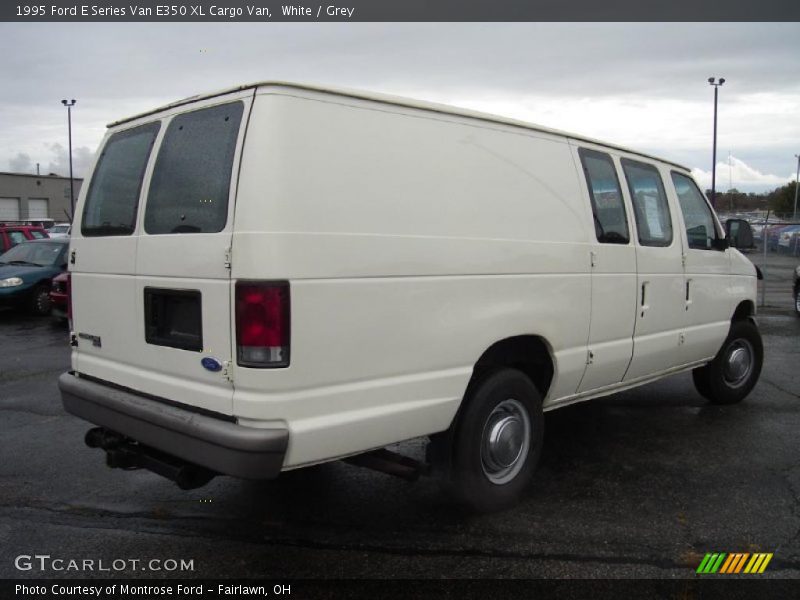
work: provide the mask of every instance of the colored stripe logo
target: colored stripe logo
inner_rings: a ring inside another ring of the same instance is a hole
[[[773,553],[707,553],[696,570],[697,574],[757,574],[764,573],[767,566],[773,557]]]

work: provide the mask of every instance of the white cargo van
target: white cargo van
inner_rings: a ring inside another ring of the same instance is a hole
[[[111,125],[80,196],[71,241],[73,344],[71,371],[59,378],[65,409],[99,426],[87,433],[87,444],[107,450],[110,466],[150,468],[190,488],[219,473],[245,478],[272,478],[285,470],[361,455],[365,464],[406,475],[416,464],[378,449],[414,437],[431,436],[430,457],[461,500],[481,510],[512,504],[532,477],[542,445],[544,411],[630,388],[691,369],[699,392],[713,403],[742,401],[758,380],[764,353],[755,321],[756,269],[734,246],[751,244],[749,224],[736,221],[736,240],[727,235],[686,167],[624,148],[491,115],[392,97],[273,81],[195,97]]]

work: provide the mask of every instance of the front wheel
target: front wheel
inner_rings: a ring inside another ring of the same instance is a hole
[[[693,371],[694,384],[698,392],[712,403],[725,405],[738,403],[748,395],[758,381],[763,361],[763,344],[757,326],[750,320],[732,322],[729,334],[717,355],[710,363]]]
[[[33,291],[30,298],[28,306],[29,311],[33,314],[42,316],[50,314],[52,305],[49,290],[45,285],[38,285]]]
[[[448,483],[457,500],[475,510],[485,512],[500,510],[514,505],[533,477],[541,452],[544,428],[541,398],[536,388],[528,377],[515,369],[501,369],[486,375],[469,389],[449,443]]]
[[[794,293],[794,302],[795,312],[796,316],[800,317],[800,285],[795,288]]]

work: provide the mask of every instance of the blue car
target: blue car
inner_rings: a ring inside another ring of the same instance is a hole
[[[18,244],[0,256],[0,306],[25,307],[35,314],[44,315],[49,314],[51,307],[50,293],[51,279],[67,269],[68,239],[42,239]]]

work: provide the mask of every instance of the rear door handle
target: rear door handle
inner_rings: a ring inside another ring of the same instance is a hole
[[[692,279],[687,279],[685,286],[686,287],[685,292],[685,310],[689,310],[691,303],[692,305],[691,293],[691,289]]]
[[[646,281],[641,284],[641,317],[645,317],[645,313],[649,308],[649,306],[646,302],[647,298],[647,293],[649,282]]]

